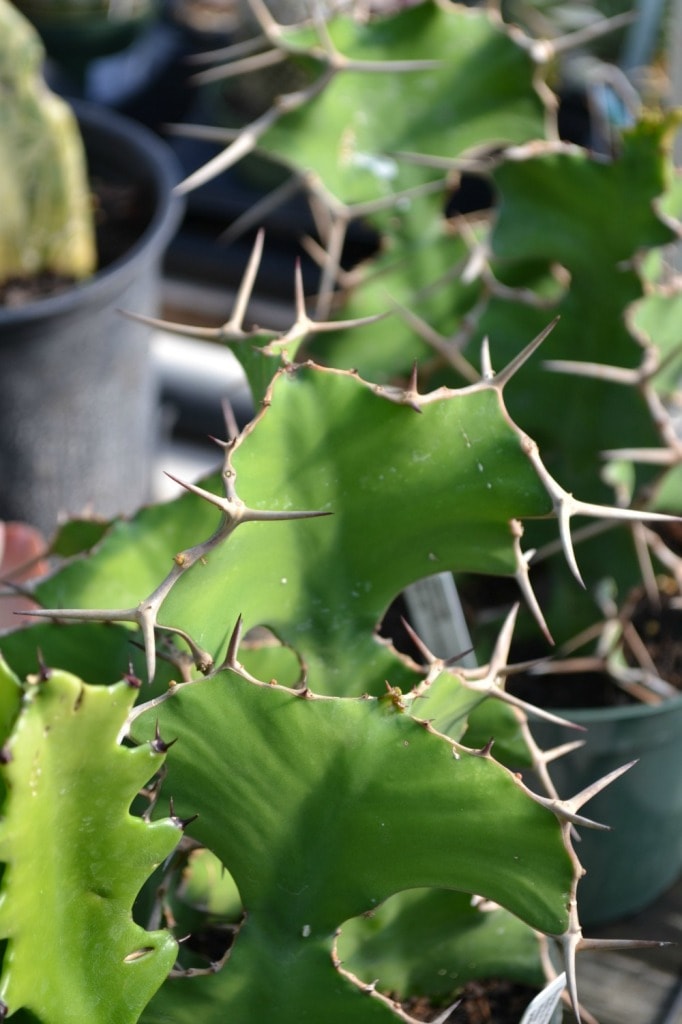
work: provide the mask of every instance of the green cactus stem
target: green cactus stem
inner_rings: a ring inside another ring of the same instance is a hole
[[[110,687],[90,687],[65,672],[42,670],[26,684],[23,706],[3,750],[1,774],[7,793],[0,830],[0,858],[5,865],[0,896],[0,933],[7,942],[0,981],[0,998],[11,1015],[22,1008],[48,1024],[133,1024],[174,963],[177,945],[168,931],[149,932],[132,922],[131,909],[138,890],[157,864],[167,857],[181,837],[180,823],[169,819],[149,823],[129,814],[129,807],[137,792],[163,764],[165,752],[154,742],[133,750],[119,746],[117,736],[137,692],[124,682]],[[17,682],[6,676],[0,680],[4,691],[14,694]]]

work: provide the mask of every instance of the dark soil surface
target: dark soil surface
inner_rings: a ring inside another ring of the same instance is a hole
[[[91,184],[93,192],[92,198],[95,214],[96,239],[98,256],[98,269],[103,269],[124,253],[137,239],[149,220],[149,216],[138,190],[128,185],[95,180]],[[29,302],[53,296],[71,288],[74,283],[73,278],[46,272],[30,277],[13,278],[0,285],[0,306],[17,307]]]
[[[631,620],[656,665],[659,675],[673,686],[682,690],[682,605],[679,597],[660,593],[661,605],[660,609],[652,609],[650,604],[643,596],[636,600],[632,609]]]
[[[547,709],[572,709],[622,706],[638,702],[605,674],[584,672],[578,673],[509,676],[506,689],[512,694],[528,702]],[[682,691],[682,605],[679,595],[659,591],[660,607],[654,608],[643,592],[634,592],[621,613],[632,624],[655,666],[658,676]],[[630,648],[624,644],[625,659],[633,666],[639,662]]]
[[[447,1024],[518,1024],[526,1008],[537,993],[536,989],[502,980],[490,980],[485,982],[475,981],[468,983],[461,995],[460,1002],[452,1011],[447,1019]],[[425,999],[415,999],[403,1005],[404,1009],[417,1020],[428,1022],[438,1018],[443,1011],[435,1008]]]

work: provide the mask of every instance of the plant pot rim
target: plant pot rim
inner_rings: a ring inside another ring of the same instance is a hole
[[[128,117],[99,105],[78,100],[69,100],[85,138],[86,150],[95,149],[97,145],[111,139],[128,149],[135,169],[130,177],[139,179],[146,173],[155,184],[155,204],[149,223],[130,247],[105,267],[60,293],[13,307],[0,307],[0,326],[33,320],[68,315],[84,305],[100,303],[105,295],[122,290],[122,279],[135,274],[139,262],[148,260],[150,250],[162,253],[178,228],[185,203],[173,190],[182,177],[180,166],[171,148],[148,128]]]

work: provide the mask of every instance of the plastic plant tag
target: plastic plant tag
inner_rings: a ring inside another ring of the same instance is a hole
[[[566,983],[566,975],[563,971],[535,997],[526,1009],[520,1024],[550,1024]]]

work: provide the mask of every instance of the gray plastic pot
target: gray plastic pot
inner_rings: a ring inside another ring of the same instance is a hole
[[[587,872],[578,888],[578,904],[582,921],[589,925],[615,920],[644,909],[676,881],[682,871],[682,775],[680,757],[682,737],[682,696],[656,705],[634,705],[557,713],[586,728],[584,747],[550,764],[550,770],[560,795],[567,798],[617,768],[637,758],[637,764],[581,809],[584,815],[611,827],[609,832],[580,828],[581,842],[574,847]],[[532,731],[542,746],[547,749],[576,738],[566,729],[544,722],[535,722]]]
[[[120,309],[151,315],[159,312],[162,256],[179,223],[183,205],[172,192],[181,174],[171,150],[149,130],[126,118],[102,108],[78,104],[77,111],[92,174],[141,187],[147,222],[129,248],[93,277],[66,292],[16,308],[0,308],[0,519],[28,521],[50,535],[61,517],[88,509],[101,516],[132,512],[148,498],[157,427],[157,389],[149,348],[150,329],[121,315]]]

